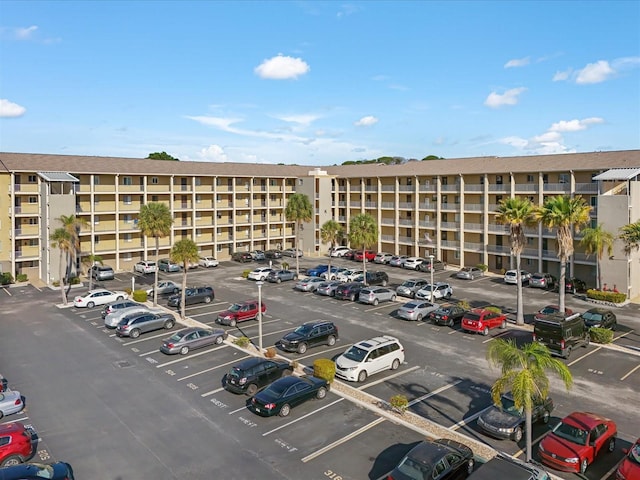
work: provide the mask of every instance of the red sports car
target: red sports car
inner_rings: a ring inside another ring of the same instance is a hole
[[[616,480],[629,480],[640,479],[640,440],[639,438],[633,446],[626,452],[627,454],[618,468],[616,472]]]

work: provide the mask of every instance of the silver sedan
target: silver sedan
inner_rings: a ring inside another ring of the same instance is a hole
[[[0,393],[0,418],[5,417],[3,416],[20,412],[24,407],[21,395],[19,391],[9,390]]]
[[[136,314],[148,312],[151,310],[144,305],[137,305],[121,309],[120,309],[106,315],[104,322],[105,327],[110,328],[116,328],[118,325],[126,316]],[[154,311],[154,313],[159,313],[162,311]]]
[[[331,296],[335,296],[336,289],[343,283],[336,281],[331,282],[323,282],[319,284],[315,292],[320,295]]]
[[[157,290],[159,295],[164,295],[175,294],[181,291],[181,286],[175,282],[168,280],[170,281],[162,281],[158,282],[158,288]],[[153,295],[153,287],[146,290],[149,297]]]
[[[382,287],[368,287],[370,288],[365,288],[360,291],[358,299],[359,302],[364,303],[376,305],[381,302],[388,301],[395,301],[396,297],[396,292],[388,288]]]
[[[220,345],[227,337],[227,332],[223,329],[209,329],[197,327],[192,327],[177,332],[169,338],[163,341],[160,351],[166,354],[180,354],[185,355],[191,350],[202,348],[212,345]]]
[[[319,277],[308,277],[310,278],[303,279],[297,282],[294,288],[297,290],[307,292],[312,292],[316,290],[321,283],[325,282],[325,280]]]
[[[403,304],[397,311],[397,316],[403,319],[414,321],[420,321],[428,317],[429,313],[433,312],[439,308],[439,305],[426,301],[416,300]]]

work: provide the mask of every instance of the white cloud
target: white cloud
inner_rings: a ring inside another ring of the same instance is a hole
[[[530,62],[530,57],[523,57],[525,58],[517,59],[513,59],[508,61],[504,66],[504,68],[522,67],[528,65]]]
[[[640,57],[622,57],[612,61],[612,67],[617,70],[620,70],[630,68],[634,68],[640,65]]]
[[[484,103],[487,106],[491,108],[497,108],[501,107],[505,105],[516,105],[518,102],[518,96],[522,93],[526,91],[527,89],[523,87],[508,90],[503,94],[501,95],[493,91],[487,98]]]
[[[188,116],[185,118],[188,118],[204,125],[217,127],[222,130],[229,131],[232,129],[231,125],[243,121],[239,118],[225,118],[221,117],[201,116]]]
[[[321,117],[317,115],[311,114],[301,114],[299,115],[286,115],[280,116],[274,115],[274,119],[275,118],[291,123],[295,123],[307,127],[312,123]]]
[[[280,54],[264,61],[253,71],[260,77],[266,79],[296,79],[300,76],[308,73],[310,69],[309,65],[300,58],[294,58]]]
[[[374,116],[366,116],[353,123],[355,126],[359,126],[366,127],[371,126],[377,123],[378,123],[379,119]]]
[[[560,121],[552,124],[549,130],[551,132],[572,132],[584,130],[592,125],[605,123],[603,119],[598,117],[593,117],[580,120],[576,119],[568,121]]]
[[[29,26],[31,27],[21,28],[16,28],[15,33],[17,39],[22,40],[27,40],[31,38],[33,34],[37,31],[38,27],[36,26]]]
[[[552,81],[556,82],[557,81],[566,81],[570,76],[572,72],[571,69],[569,69],[565,71],[559,71],[554,74]]]
[[[336,15],[338,19],[339,18],[345,17],[353,14],[358,12],[360,9],[357,5],[353,4],[344,4],[340,6],[340,11],[338,11]]]
[[[26,108],[22,106],[12,102],[6,99],[0,99],[0,117],[7,118],[13,118],[22,116],[26,112]]]
[[[200,161],[219,162],[224,162],[228,161],[227,156],[222,147],[218,145],[213,144],[205,148],[201,149],[198,155]]]
[[[611,67],[607,61],[601,60],[597,62],[589,64],[581,70],[577,71],[576,82],[578,84],[590,84],[603,82],[609,79],[615,75],[616,71]]]

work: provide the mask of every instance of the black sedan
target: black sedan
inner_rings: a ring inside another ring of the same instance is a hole
[[[610,310],[596,307],[588,310],[582,314],[585,324],[589,328],[594,328],[594,327],[611,329],[612,330],[616,330],[617,324],[617,319],[614,313]]]
[[[443,480],[452,480],[463,479],[473,472],[474,466],[473,452],[470,448],[456,441],[447,439],[438,439],[433,441],[426,440],[421,442],[407,454],[387,477],[388,480],[420,480],[424,479]]]
[[[518,442],[522,439],[525,427],[525,415],[523,410],[516,407],[512,395],[508,393],[501,396],[501,407],[494,405],[480,415],[477,421],[478,426],[485,432],[491,436],[498,438],[509,439]],[[553,402],[551,398],[534,400],[532,412],[532,422],[548,423],[554,406]]]
[[[439,325],[446,325],[450,327],[453,327],[455,323],[460,323],[467,310],[461,306],[452,304],[445,304],[436,310],[430,313],[429,317],[432,323]]]
[[[160,351],[166,354],[180,354],[185,355],[191,350],[202,348],[209,346],[222,344],[227,337],[227,332],[222,329],[211,329],[196,327],[191,327],[177,332],[169,338],[163,341]]]
[[[210,303],[215,297],[214,292],[212,287],[206,286],[204,287],[199,287],[187,288],[185,291],[185,305],[190,305],[200,303]],[[168,298],[168,306],[173,307],[180,307],[181,303],[182,294],[176,294]]]
[[[270,416],[279,415],[283,417],[289,415],[291,408],[296,406],[312,398],[322,399],[326,397],[329,386],[326,380],[311,376],[298,377],[294,376],[287,376],[276,381],[265,389],[255,395],[248,403],[248,408],[255,413],[262,416]]]
[[[0,469],[0,479],[5,480],[46,479],[59,480],[73,480],[75,479],[71,465],[65,462],[56,462],[52,464],[44,464],[32,462],[3,468]]]

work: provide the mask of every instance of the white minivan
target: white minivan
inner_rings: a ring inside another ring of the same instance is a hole
[[[397,338],[386,335],[377,337],[356,343],[336,359],[336,376],[345,380],[363,382],[370,375],[386,370],[396,370],[405,360],[404,349]]]

